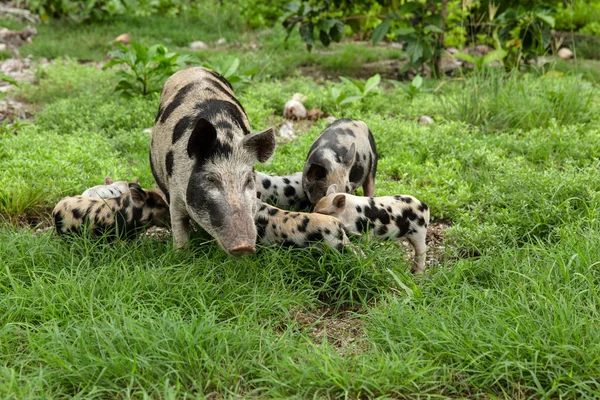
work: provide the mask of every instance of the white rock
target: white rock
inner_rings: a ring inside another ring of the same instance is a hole
[[[23,62],[17,59],[7,59],[2,63],[0,67],[0,71],[5,74],[11,72],[18,71],[22,70],[24,65]]]
[[[284,118],[289,119],[296,120],[305,119],[307,116],[307,111],[304,105],[300,101],[292,99],[286,102],[284,106],[284,110],[283,114]]]
[[[572,58],[574,54],[573,53],[570,49],[566,48],[561,48],[558,52],[558,56],[563,59],[568,59]]]
[[[447,50],[446,51],[450,54],[455,54],[460,52],[460,50],[458,48],[454,47],[449,47],[445,49]]]
[[[0,51],[5,51],[7,48],[6,44],[0,43]]]
[[[282,139],[291,140],[295,139],[295,133],[293,125],[290,121],[286,121],[285,123],[280,126],[278,134]]]
[[[228,41],[224,38],[219,38],[216,43],[216,45],[221,46],[226,44],[227,42]]]
[[[146,134],[151,135],[152,133],[152,128],[146,128],[148,129],[144,129],[143,133]]]
[[[419,118],[418,123],[421,125],[426,125],[433,124],[434,122],[434,121],[431,117],[427,116],[424,115]]]
[[[326,120],[329,125],[336,121],[337,119],[336,117],[332,116],[328,116],[326,119]]]
[[[403,44],[401,43],[396,42],[392,42],[390,45],[391,48],[398,49],[403,49]]]
[[[208,45],[205,43],[201,41],[195,41],[191,43],[190,42],[189,48],[193,50],[197,50],[208,49]]]

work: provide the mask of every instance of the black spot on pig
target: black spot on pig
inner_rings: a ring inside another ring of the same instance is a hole
[[[265,178],[265,179],[262,180],[262,184],[264,188],[265,189],[269,189],[270,185],[271,187],[271,182],[270,180]]]
[[[272,208],[268,210],[268,214],[271,216],[275,216],[277,213],[278,215],[279,209],[275,208]]]
[[[376,234],[379,236],[383,236],[387,234],[388,230],[388,226],[386,225],[381,225],[377,230]]]
[[[172,176],[174,163],[174,156],[173,151],[169,151],[166,156],[165,162],[167,175],[170,177]]]
[[[306,216],[305,216],[301,224],[299,225],[298,230],[300,232],[306,232],[308,224],[309,224],[310,220],[310,218]]]
[[[369,206],[365,206],[364,214],[369,220],[374,222],[379,219],[383,225],[390,223],[390,217],[388,213],[383,209],[377,208],[377,207],[373,198],[369,198]]]
[[[83,215],[79,208],[75,208],[72,210],[72,214],[75,219],[79,219],[83,217]]]
[[[314,242],[323,241],[324,238],[322,233],[319,231],[314,231],[316,232],[312,232],[307,235],[306,238],[308,242]]]
[[[399,230],[399,231],[397,235],[398,238],[404,236],[409,232],[410,226],[408,219],[406,218],[401,215],[397,215],[395,221],[396,224]]]
[[[296,193],[296,191],[294,187],[292,186],[285,186],[284,188],[284,192],[285,196],[290,197],[294,196]]]
[[[195,83],[189,83],[182,87],[177,93],[174,97],[172,101],[171,101],[160,115],[160,122],[163,123],[167,120],[176,109],[182,105],[187,95],[196,85]]]
[[[355,223],[357,231],[362,232],[360,233],[365,233],[369,230],[370,226],[370,223],[368,219],[366,218],[360,217],[362,218],[358,218]]]
[[[418,208],[419,211],[423,212],[428,209],[428,207],[425,203],[421,202],[420,203],[420,204]]]

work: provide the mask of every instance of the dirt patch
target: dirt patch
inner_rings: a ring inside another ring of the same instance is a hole
[[[366,351],[365,339],[366,335],[363,328],[363,322],[359,319],[350,311],[341,311],[336,313],[333,309],[326,307],[322,307],[312,311],[306,310],[296,310],[292,312],[292,318],[300,327],[302,333],[306,334],[314,343],[318,345],[322,343],[324,339],[335,348],[338,353],[343,356],[350,354],[354,354]]]

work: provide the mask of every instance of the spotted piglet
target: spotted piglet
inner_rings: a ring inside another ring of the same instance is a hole
[[[340,251],[351,243],[345,233],[344,227],[339,219],[330,216],[313,213],[292,212],[281,210],[258,200],[258,210],[255,217],[255,223],[257,230],[258,242],[264,245],[280,245],[294,247],[308,247],[318,242],[324,243],[331,247]]]
[[[132,238],[142,227],[149,226],[167,227],[170,223],[169,207],[159,193],[151,190],[145,190],[135,183],[129,183],[129,192],[115,198],[101,199],[79,196],[67,197],[61,200],[55,207],[52,213],[55,227],[59,235],[69,232],[80,233],[83,226],[87,224],[89,231],[99,235],[105,234],[109,237]]]
[[[359,120],[345,119],[340,119],[328,126],[315,141],[309,150],[302,177],[302,184],[309,200],[312,204],[316,204],[326,193],[329,186],[335,184],[340,188],[342,192],[353,193],[362,185],[365,196],[373,196],[378,157],[373,135],[365,123]]]
[[[333,184],[328,190],[326,195],[316,205],[314,212],[336,217],[340,219],[349,233],[357,235],[368,232],[377,237],[386,238],[407,238],[415,250],[415,258],[413,265],[412,272],[419,274],[423,273],[426,249],[426,235],[430,217],[430,213],[427,205],[414,197],[406,195],[375,197],[361,197],[337,192],[337,187]]]
[[[115,182],[109,175],[104,178],[105,185],[98,185],[88,189],[83,192],[81,196],[96,198],[105,199],[118,197],[126,193],[130,193],[129,183],[125,181],[119,181]],[[139,178],[136,177],[132,182],[138,184],[139,182]]]
[[[297,173],[285,176],[272,176],[256,171],[255,170],[257,197],[262,201],[287,210],[292,209],[299,211],[306,210],[310,207],[310,203],[302,187],[301,181],[302,177],[302,172]]]

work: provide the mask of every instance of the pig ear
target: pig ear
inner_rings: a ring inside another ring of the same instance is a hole
[[[140,206],[144,205],[146,200],[148,196],[147,194],[138,184],[134,183],[130,183],[129,186],[130,191],[132,200],[136,205]]]
[[[245,149],[256,156],[259,162],[265,162],[273,155],[276,143],[273,128],[270,128],[261,132],[249,134],[243,139],[242,144]]]
[[[139,184],[139,177],[135,177],[132,182],[138,184]]]
[[[351,166],[354,162],[356,153],[356,148],[354,143],[353,142],[350,148],[346,154],[343,159],[343,163],[347,166]]]
[[[216,129],[208,120],[201,118],[196,124],[190,136],[187,147],[188,156],[191,158],[201,159],[205,158],[210,154],[210,150],[214,147],[217,141],[217,133]]]
[[[329,194],[337,193],[337,185],[335,184],[331,184],[333,185],[330,185],[326,193],[326,195],[331,195]]]
[[[307,178],[308,182],[312,182],[323,179],[325,178],[327,174],[327,170],[322,166],[317,164],[311,164],[307,172]]]
[[[109,176],[105,176],[104,180],[104,184],[106,185],[110,185],[110,184],[114,183],[114,180]]]
[[[333,205],[336,209],[337,211],[342,212],[344,211],[346,204],[346,197],[344,194],[340,194],[335,197],[333,201]]]

